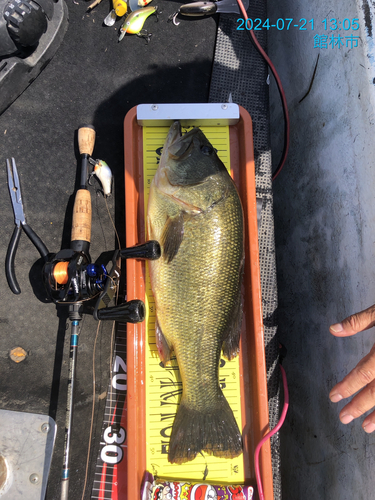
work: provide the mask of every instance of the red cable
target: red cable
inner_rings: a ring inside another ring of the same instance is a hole
[[[286,374],[284,369],[280,364],[279,366],[282,374],[284,393],[284,403],[282,412],[278,424],[270,431],[266,434],[258,444],[255,450],[254,457],[254,462],[256,478],[258,490],[259,500],[264,500],[265,499],[262,485],[260,471],[259,462],[259,458],[260,450],[263,444],[269,439],[277,432],[279,431],[285,420],[289,404],[289,395]]]
[[[289,144],[290,136],[289,127],[290,129],[288,110],[286,98],[281,82],[280,78],[272,62],[268,56],[259,43],[255,35],[253,30],[249,30],[250,35],[253,43],[255,47],[267,63],[275,79],[280,95],[282,103],[285,124],[284,129],[284,146],[283,153],[278,166],[272,176],[272,180],[276,179],[284,165],[286,160],[289,148]],[[245,27],[248,19],[247,13],[241,0],[237,0],[240,9],[244,17],[245,21]]]

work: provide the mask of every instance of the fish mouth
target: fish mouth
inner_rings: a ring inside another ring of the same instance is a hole
[[[180,121],[175,121],[171,126],[165,141],[159,164],[160,168],[159,173],[156,174],[161,182],[163,176],[171,186],[180,186],[172,180],[169,167],[167,166],[169,160],[173,160],[179,162],[187,158],[191,153],[194,147],[194,139],[199,129],[194,128],[182,136]]]
[[[202,184],[213,175],[216,175],[220,170],[225,168],[217,157],[215,151],[199,127],[195,127],[182,135],[181,130],[181,125],[179,121],[175,121],[171,126],[165,142],[160,160],[158,169],[155,176],[155,182],[159,188],[169,194],[175,195],[178,189],[196,185]]]
[[[181,129],[181,125],[180,121],[175,121],[171,126],[166,140],[163,152],[169,157],[176,160],[182,160],[187,157],[190,153],[194,145],[194,139],[197,133],[199,133],[199,128],[195,127],[189,131],[182,135]]]
[[[178,121],[178,129],[179,135],[173,135],[173,139],[168,148],[168,153],[169,157],[175,160],[182,160],[189,156],[194,146],[194,139],[199,129],[194,128],[182,136],[180,123]]]
[[[170,128],[166,141],[165,145],[165,149],[168,151],[170,146],[182,137],[180,121],[175,121]]]

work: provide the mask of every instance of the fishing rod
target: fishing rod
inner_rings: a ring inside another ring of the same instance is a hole
[[[96,133],[92,126],[81,127],[78,131],[78,144],[81,157],[81,169],[80,188],[76,193],[73,211],[71,238],[70,249],[79,256],[77,262],[89,261],[89,251],[91,239],[91,228],[92,218],[91,195],[87,188],[88,165],[88,161],[93,152]],[[78,347],[78,341],[80,330],[79,324],[82,319],[82,313],[83,305],[81,300],[69,304],[69,317],[71,324],[69,367],[65,429],[64,454],[61,481],[61,500],[68,500],[69,478],[69,471],[71,432],[73,413],[73,405],[75,378]],[[64,271],[60,268],[67,269],[66,261],[62,261],[64,265],[58,264],[55,265],[55,271],[59,271],[59,276]],[[74,280],[73,285],[76,291],[78,288],[78,283]]]
[[[87,186],[88,168],[95,144],[95,131],[93,126],[84,126],[78,129],[78,143],[81,161],[80,187],[77,191],[74,202],[70,250],[57,253],[51,262],[45,265],[44,272],[45,283],[52,297],[59,302],[69,302],[69,318],[71,322],[70,352],[69,367],[63,466],[61,480],[61,500],[68,500],[69,478],[69,468],[75,375],[77,359],[78,341],[80,330],[79,324],[82,319],[83,300],[99,295],[94,311],[95,319],[107,319],[135,323],[143,321],[145,317],[145,307],[143,302],[139,300],[133,300],[117,306],[111,307],[106,307],[114,295],[119,283],[120,271],[119,259],[126,258],[154,259],[160,257],[160,248],[157,242],[153,241],[121,251],[115,251],[112,260],[112,268],[109,274],[104,266],[92,264],[89,252],[91,237],[91,196]]]
[[[68,500],[69,480],[69,470],[75,381],[80,325],[83,315],[83,305],[85,301],[95,301],[92,314],[96,320],[108,320],[135,323],[142,322],[145,318],[145,306],[143,301],[136,299],[108,308],[118,289],[121,275],[121,259],[132,258],[146,260],[154,260],[160,257],[161,251],[158,242],[152,240],[132,247],[113,251],[110,269],[97,263],[92,263],[90,253],[92,215],[91,196],[88,188],[89,164],[100,168],[109,167],[103,162],[92,158],[95,142],[96,133],[93,125],[84,125],[78,129],[78,142],[80,157],[80,184],[75,196],[73,211],[70,247],[61,250],[55,254],[51,254],[41,240],[26,223],[15,160],[7,161],[9,188],[16,224],[6,257],[6,273],[10,290],[16,294],[21,293],[15,274],[15,257],[22,228],[24,230],[45,261],[42,273],[42,278],[49,298],[56,304],[68,306],[71,326],[69,363],[64,448],[61,489],[61,500]],[[102,181],[104,194],[107,195],[110,183],[105,186]]]

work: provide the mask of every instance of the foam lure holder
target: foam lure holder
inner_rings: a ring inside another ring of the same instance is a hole
[[[215,485],[200,483],[183,482],[156,480],[151,473],[146,472],[144,478],[141,490],[141,500],[253,500],[254,490],[253,486],[233,485]]]

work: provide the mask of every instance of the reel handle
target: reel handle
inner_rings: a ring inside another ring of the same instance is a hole
[[[112,320],[125,322],[132,323],[136,323],[144,321],[146,313],[145,308],[143,301],[139,300],[131,300],[120,305],[112,307],[108,307],[101,309],[97,310],[97,319],[102,320]]]
[[[120,305],[98,309],[94,315],[95,319],[121,321],[131,323],[136,323],[144,321],[146,314],[145,305],[143,301],[139,300],[131,300]],[[161,249],[159,243],[153,239],[141,244],[121,250],[118,254],[121,258],[125,258],[155,260],[161,257]]]
[[[132,247],[126,248],[120,251],[120,257],[126,259],[130,258],[137,259],[141,259],[154,260],[158,259],[161,255],[161,250],[160,246],[158,242],[154,240],[150,240],[142,244],[136,245]]]

